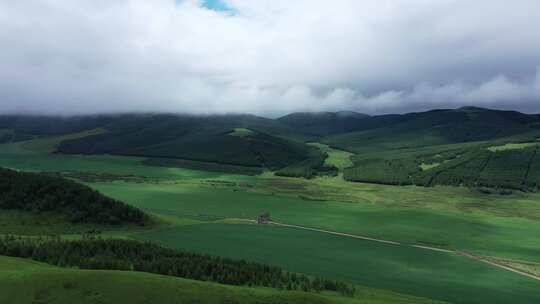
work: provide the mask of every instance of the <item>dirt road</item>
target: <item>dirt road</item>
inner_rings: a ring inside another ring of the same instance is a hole
[[[477,255],[467,252],[458,251],[445,249],[434,247],[410,244],[406,244],[393,241],[352,234],[321,229],[289,224],[282,223],[274,221],[270,221],[269,224],[277,226],[299,229],[311,231],[352,238],[375,242],[399,246],[407,246],[425,250],[435,251],[444,253],[455,254],[488,264],[492,266],[512,272],[540,282],[540,277],[533,274],[529,273],[504,265],[495,262]],[[236,220],[253,223],[257,221],[246,219],[233,219]]]

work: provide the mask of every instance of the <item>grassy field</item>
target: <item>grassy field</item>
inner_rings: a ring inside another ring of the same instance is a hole
[[[140,239],[159,241],[167,245],[187,250],[247,259],[281,266],[292,271],[337,278],[372,287],[457,303],[508,303],[512,300],[516,303],[536,303],[540,301],[539,282],[462,257],[449,254],[407,247],[365,241],[288,228],[254,225],[205,224],[207,225],[192,225],[142,234],[136,237]]]
[[[249,136],[254,134],[256,133],[251,130],[246,128],[234,128],[236,129],[232,129],[234,130],[227,135],[234,136],[244,137]]]
[[[537,142],[530,142],[526,143],[509,143],[504,145],[498,146],[493,146],[488,148],[491,152],[495,152],[511,150],[520,150],[531,147],[537,146],[540,144]]]
[[[10,168],[27,171],[71,171],[101,173],[120,175],[133,175],[154,178],[158,178],[162,180],[172,180],[188,178],[208,178],[221,176],[223,174],[203,171],[196,171],[183,169],[146,166],[141,163],[145,158],[103,155],[69,155],[55,154],[37,153],[24,147],[24,143],[0,145],[0,167]]]
[[[345,298],[333,295],[321,295],[296,292],[286,292],[269,289],[236,287],[224,285],[135,272],[64,269],[46,265],[28,260],[4,257],[0,257],[0,303],[11,304],[33,303],[40,304],[53,303],[57,304],[70,303],[94,304],[99,303],[156,303],[234,303],[241,304],[246,303],[269,304],[280,303],[299,304],[303,303],[338,304],[371,303],[375,304],[396,303],[436,303],[433,301],[376,290],[367,289],[362,299]]]
[[[427,244],[473,251],[482,254],[539,262],[540,246],[537,240],[540,229],[540,195],[516,193],[508,196],[486,195],[464,188],[440,187],[435,188],[405,187],[346,183],[336,178],[322,178],[311,181],[274,177],[267,174],[259,177],[242,176],[172,168],[151,167],[142,165],[139,158],[105,156],[85,156],[0,154],[0,166],[17,168],[23,170],[62,171],[74,170],[101,173],[112,172],[116,174],[152,177],[150,182],[124,182],[88,183],[93,187],[110,196],[159,214],[199,219],[242,218],[253,218],[264,212],[270,212],[273,218],[285,222],[406,242]]]
[[[89,185],[107,195],[124,201],[166,219],[170,225],[150,231],[123,231],[106,233],[116,237],[134,237],[139,239],[159,241],[170,246],[220,255],[250,259],[279,265],[288,270],[342,279],[368,286],[459,303],[506,303],[512,299],[518,303],[538,303],[538,282],[461,257],[407,247],[397,247],[284,228],[240,224],[230,218],[254,218],[265,212],[270,212],[273,219],[288,223],[410,243],[472,251],[478,254],[540,263],[540,194],[517,192],[510,195],[490,195],[462,187],[401,187],[345,182],[339,177],[327,177],[310,180],[277,177],[268,172],[258,176],[247,176],[173,168],[145,166],[143,158],[111,156],[88,156],[48,154],[27,144],[0,145],[0,166],[22,170],[63,172],[69,177],[83,180]],[[24,226],[12,221],[0,229],[5,232],[15,227],[25,234]],[[35,223],[31,217],[24,222]]]
[[[67,140],[83,138],[89,136],[102,134],[106,133],[106,130],[100,128],[81,132],[62,136],[54,137],[50,138],[50,137],[32,140],[25,142],[21,143],[21,147],[27,151],[31,151],[47,153],[51,153],[55,151],[59,145],[63,140]]]
[[[151,181],[128,183],[124,182],[90,183],[90,185],[108,195],[154,212],[184,217],[209,218],[237,217],[254,218],[267,210],[275,218],[285,222],[352,233],[361,234],[407,242],[416,242],[476,251],[481,254],[536,261],[540,255],[540,245],[536,240],[540,227],[540,196],[536,194],[516,194],[508,196],[487,195],[463,188],[439,187],[435,188],[405,187],[346,183],[336,178],[322,178],[311,181],[274,177],[267,174],[259,177],[241,176],[173,168],[143,166],[140,158],[109,156],[76,156],[10,153],[0,150],[0,166],[24,170],[59,171],[80,171],[149,177]]]
[[[324,153],[328,153],[328,157],[325,160],[325,165],[334,166],[341,170],[342,170],[353,165],[351,158],[353,154],[349,152],[332,148],[330,146],[320,143],[310,143],[308,144],[318,148]]]
[[[540,245],[536,239],[540,229],[540,221],[516,217],[504,217],[475,213],[440,211],[427,208],[386,207],[379,204],[359,203],[346,203],[334,201],[316,201],[299,198],[252,192],[234,184],[209,184],[193,183],[147,184],[137,185],[118,182],[93,184],[93,187],[108,195],[153,212],[181,217],[211,220],[225,218],[248,218],[255,219],[259,214],[270,212],[273,219],[288,223],[365,235],[410,243],[427,244],[464,250],[471,250],[481,254],[536,261],[540,261]],[[413,196],[414,189],[410,189],[411,193],[402,193],[402,197],[406,195]],[[381,192],[381,199],[393,194]],[[418,199],[423,191],[419,191],[414,198]],[[460,198],[455,194],[455,201]]]

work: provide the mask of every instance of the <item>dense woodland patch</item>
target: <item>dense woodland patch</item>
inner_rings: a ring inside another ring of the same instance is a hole
[[[22,238],[8,235],[0,238],[0,255],[28,258],[54,265],[64,267],[77,267],[83,269],[118,270],[139,271],[205,281],[209,281],[233,285],[259,286],[290,290],[299,290],[309,292],[336,291],[344,295],[351,296],[355,294],[355,288],[351,285],[337,281],[320,278],[312,278],[305,275],[286,272],[277,267],[239,260],[230,259],[194,253],[189,253],[167,248],[151,243],[144,243],[130,240],[98,239],[88,237],[75,241],[68,241],[53,237],[35,238]]]
[[[294,177],[298,177],[310,179],[319,175],[330,175],[334,176],[337,175],[338,170],[335,166],[331,166],[325,165],[325,159],[329,156],[325,153],[321,153],[317,151],[310,154],[308,158],[302,161],[293,164],[277,171],[275,174],[279,176]]]
[[[39,213],[46,212],[52,212],[62,215],[69,221],[73,223],[90,223],[116,225],[123,224],[131,224],[146,225],[149,220],[147,215],[138,209],[102,195],[98,192],[84,185],[63,178],[31,173],[19,172],[12,170],[0,168],[0,208],[22,210]]]
[[[139,116],[122,116],[103,126],[108,132],[102,134],[64,141],[58,147],[58,152],[72,154],[110,154],[165,158],[182,159],[194,161],[205,161],[221,164],[254,167],[264,167],[275,170],[306,159],[312,149],[300,142],[291,140],[284,137],[295,136],[295,131],[272,120],[247,115],[213,116],[204,117],[194,116],[164,115],[141,115]],[[236,136],[234,130],[247,130],[249,126],[250,133],[245,136]]]
[[[540,185],[540,155],[539,151],[540,145],[519,149],[493,152],[485,148],[478,148],[454,151],[425,156],[411,156],[399,159],[368,159],[357,161],[354,167],[345,170],[344,176],[346,180],[364,182],[399,185],[415,185],[424,186],[447,185],[483,188],[504,189],[526,191],[537,191]],[[500,189],[499,193],[506,193]]]

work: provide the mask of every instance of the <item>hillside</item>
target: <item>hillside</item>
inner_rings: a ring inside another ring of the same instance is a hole
[[[245,115],[215,116],[202,117],[188,116],[160,115],[149,115],[145,116],[131,116],[116,120],[103,127],[109,132],[82,138],[63,141],[58,148],[58,152],[72,154],[107,154],[128,155],[163,158],[177,158],[190,160],[212,162],[231,165],[239,165],[251,167],[265,167],[273,169],[281,168],[309,157],[310,148],[306,145],[266,133],[282,134],[286,130],[270,120]],[[242,129],[250,131],[244,134],[234,132],[238,129]]]
[[[278,119],[279,122],[310,135],[317,136],[324,136],[332,134],[336,134],[349,132],[357,130],[363,126],[363,120],[369,117],[369,116],[365,114],[347,111],[342,111],[338,112],[301,112],[289,114]]]
[[[358,125],[356,131],[324,138],[323,142],[342,149],[354,152],[363,152],[368,147],[373,148],[396,149],[415,148],[434,145],[470,142],[496,139],[540,130],[540,115],[531,115],[510,111],[501,111],[469,107],[452,110],[434,110],[426,112],[397,115],[383,115],[364,119],[362,125]]]
[[[305,143],[315,140],[332,148],[353,153],[351,157],[354,165],[344,171],[346,180],[401,185],[462,185],[478,187],[498,187],[525,190],[535,190],[538,184],[535,144],[507,152],[489,150],[489,148],[508,144],[535,143],[540,136],[540,116],[510,111],[502,111],[471,107],[414,113],[371,116],[353,112],[333,112],[293,113],[275,120],[249,115],[217,115],[205,116],[154,114],[109,115],[65,118],[57,117],[24,117],[8,116],[0,118],[0,141],[17,141],[30,138],[43,141],[48,150],[66,154],[107,154],[145,157],[144,165],[176,167],[252,175],[260,174],[265,168],[276,172],[280,175],[295,177],[311,177],[337,174],[336,168],[324,165],[326,156],[325,152]],[[518,162],[511,169],[502,163],[508,157]],[[55,137],[54,145],[46,140]],[[462,166],[471,166],[475,169],[467,169]]]
[[[251,115],[219,115],[205,116],[158,114],[124,114],[116,115],[61,117],[7,116],[0,117],[0,142],[13,142],[52,136],[68,135],[98,129],[103,131],[80,138],[65,138],[58,147],[58,152],[70,154],[111,154],[180,159],[210,162],[251,167],[263,167],[277,169],[308,158],[313,152],[311,148],[301,143],[306,137],[301,133],[276,121]],[[252,132],[244,136],[235,133],[235,129],[246,129]]]
[[[23,211],[38,214],[46,214],[50,216],[59,216],[72,223],[88,223],[114,225],[127,224],[145,225],[149,221],[148,216],[138,209],[102,195],[98,192],[84,185],[66,179],[33,173],[26,173],[0,168],[0,209]]]
[[[326,137],[320,141],[331,146],[356,153],[352,158],[354,165],[345,170],[344,178],[351,181],[401,185],[419,185],[423,186],[446,185],[511,189],[529,191],[536,191],[540,177],[537,156],[540,120],[539,115],[528,115],[516,112],[467,107],[453,110],[438,110],[400,115],[380,116],[363,119],[366,123],[363,130]]]
[[[40,137],[62,135],[77,133],[88,130],[99,128],[109,123],[118,116],[107,115],[99,116],[79,116],[67,117],[45,116],[28,116],[10,115],[8,116],[0,116],[0,143],[22,141]]]
[[[29,260],[5,257],[0,256],[0,302],[8,304],[49,303],[61,304],[76,303],[86,304],[105,303],[154,303],[158,304],[177,303],[235,303],[240,304],[247,303],[268,304],[281,303],[285,304],[338,303],[371,303],[375,304],[396,303],[437,303],[429,300],[380,291],[372,290],[362,299],[357,299],[328,295],[321,295],[309,293],[278,291],[273,289],[238,287],[137,272],[65,269],[47,265]]]

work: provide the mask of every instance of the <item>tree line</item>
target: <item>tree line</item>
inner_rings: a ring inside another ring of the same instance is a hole
[[[73,223],[92,223],[116,225],[128,223],[145,225],[149,220],[148,216],[141,210],[105,196],[87,186],[67,179],[34,173],[26,173],[0,168],[0,209],[13,209],[37,212],[53,212],[63,215]]]
[[[313,150],[310,154],[308,158],[302,161],[293,164],[277,171],[274,173],[278,176],[291,177],[311,179],[317,176],[329,175],[330,176],[337,176],[338,170],[335,166],[331,165],[325,165],[325,161],[328,156],[328,153],[322,153],[317,150]]]
[[[7,235],[0,238],[0,255],[27,258],[62,267],[75,267],[84,269],[139,271],[232,285],[255,286],[310,292],[334,291],[347,296],[353,296],[355,292],[354,286],[341,282],[318,277],[314,278],[301,274],[292,273],[284,271],[278,267],[240,260],[217,257],[196,253],[191,253],[163,247],[153,243],[130,240],[104,239],[90,235],[86,235],[80,240],[66,240],[53,236],[33,238],[28,238],[17,236]]]

